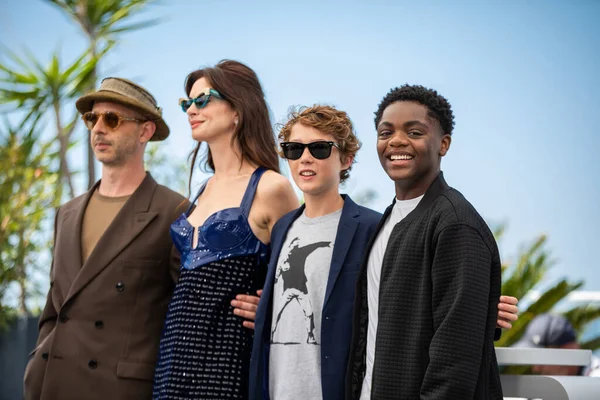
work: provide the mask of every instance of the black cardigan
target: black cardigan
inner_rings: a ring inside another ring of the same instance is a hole
[[[437,399],[441,400],[502,399],[502,391],[493,343],[501,281],[501,264],[495,239],[484,221],[471,204],[457,191],[448,186],[440,173],[416,208],[393,228],[384,256],[380,282],[378,321],[371,400],[398,399]],[[365,257],[357,283],[352,344],[348,366],[346,395],[348,399],[359,399],[364,376],[368,317],[366,270],[369,257]],[[391,211],[393,205],[388,208],[367,248],[368,256],[375,238]]]

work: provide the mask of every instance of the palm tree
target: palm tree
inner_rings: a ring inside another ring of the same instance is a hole
[[[90,56],[95,60],[100,52],[104,52],[116,43],[117,35],[151,26],[157,23],[159,19],[154,19],[140,22],[128,23],[131,19],[146,8],[154,0],[47,0],[52,4],[56,5],[78,24],[88,39]],[[94,184],[96,179],[94,154],[90,144],[86,145],[87,151],[88,175],[88,189]],[[95,88],[97,81],[97,70],[95,65],[88,83],[87,91],[91,91]]]
[[[29,53],[25,61],[10,51],[6,52],[10,64],[0,64],[0,105],[7,105],[11,107],[10,111],[17,112],[27,110],[21,124],[21,128],[32,127],[48,113],[53,115],[56,138],[59,144],[60,181],[67,186],[71,199],[75,194],[71,171],[66,154],[72,145],[72,134],[79,119],[77,112],[64,124],[62,107],[65,102],[80,96],[88,86],[98,59],[89,57],[87,51],[63,70],[59,56],[55,53],[47,67],[42,66],[40,62]],[[63,185],[58,185],[61,190]]]
[[[510,262],[503,264],[502,269],[503,280],[502,287],[502,293],[525,299],[529,296],[530,301],[525,301],[526,308],[520,311],[519,320],[512,324],[512,329],[503,332],[502,337],[495,344],[500,347],[510,346],[517,342],[523,335],[530,321],[540,314],[550,312],[559,312],[569,294],[583,286],[583,281],[572,282],[564,278],[553,284],[548,285],[545,279],[554,262],[547,248],[547,239],[546,235],[541,235],[520,250],[514,263]],[[572,324],[581,337],[586,328],[600,317],[600,305],[594,304],[582,304],[561,312]],[[600,348],[600,335],[579,343],[583,349],[596,350]],[[531,367],[521,366],[510,366],[505,369],[505,373],[527,373]],[[496,238],[500,239],[504,230],[504,226],[500,226],[495,232]],[[540,293],[532,298],[531,293]]]

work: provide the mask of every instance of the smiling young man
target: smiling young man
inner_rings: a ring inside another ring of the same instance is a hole
[[[492,233],[472,205],[457,191],[446,184],[440,168],[441,159],[449,149],[455,120],[450,104],[435,91],[421,86],[406,85],[389,91],[376,111],[377,147],[381,165],[395,184],[396,196],[394,202],[386,211],[367,250],[368,257],[359,274],[356,296],[352,347],[348,364],[347,395],[348,399],[503,399],[493,342],[501,280],[499,253]]]

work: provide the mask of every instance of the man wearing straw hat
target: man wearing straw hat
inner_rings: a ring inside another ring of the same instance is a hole
[[[164,317],[179,269],[179,256],[173,248],[169,233],[170,224],[187,205],[182,196],[157,183],[144,169],[143,157],[147,142],[164,140],[170,133],[154,98],[148,91],[132,82],[121,78],[105,78],[97,92],[82,97],[75,103],[90,133],[90,141],[97,159],[102,165],[102,178],[91,190],[61,206],[55,218],[53,260],[50,273],[50,290],[39,323],[39,337],[25,372],[24,391],[25,399],[151,399],[153,374]]]

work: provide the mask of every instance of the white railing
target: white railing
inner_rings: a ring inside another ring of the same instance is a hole
[[[596,378],[580,376],[544,376],[522,375],[501,375],[503,393],[505,397],[550,400],[600,400],[600,378]],[[503,348],[496,348],[496,354],[499,365],[545,365],[588,366],[591,361],[591,350],[585,350]]]

